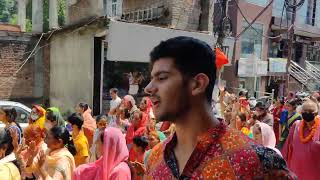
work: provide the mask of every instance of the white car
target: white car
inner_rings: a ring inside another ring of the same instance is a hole
[[[28,107],[18,102],[8,101],[6,101],[0,100],[0,108],[5,107],[15,108],[17,112],[17,117],[16,122],[18,122],[22,129],[23,129],[28,126],[28,119],[31,113],[31,109]],[[1,122],[0,123],[0,129],[4,129],[5,125]]]

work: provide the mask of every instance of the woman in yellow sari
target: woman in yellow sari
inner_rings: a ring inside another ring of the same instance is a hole
[[[42,156],[39,162],[40,166],[40,172],[43,179],[48,180],[54,179],[55,180],[71,180],[73,170],[75,169],[75,163],[74,158],[72,154],[75,154],[75,147],[70,139],[70,135],[67,129],[62,127],[54,127],[50,129],[50,130],[46,139],[46,142],[49,148],[44,156]]]
[[[44,129],[44,126],[46,118],[46,110],[40,106],[38,105],[34,105],[33,104],[32,109],[29,120],[29,124],[32,124],[37,125],[42,129]]]

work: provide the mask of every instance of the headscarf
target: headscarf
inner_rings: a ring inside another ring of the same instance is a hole
[[[144,111],[149,117],[152,112],[153,115],[153,110],[152,109],[153,105],[151,99],[148,97],[144,97],[144,98],[146,101],[146,106],[147,106],[145,111]]]
[[[38,105],[33,105],[32,108],[35,108],[37,110],[39,117],[34,123],[31,119],[30,117],[30,124],[34,124],[39,126],[42,129],[44,129],[44,126],[46,118],[46,110],[40,106]]]
[[[53,118],[53,120],[57,122],[57,126],[62,127],[66,127],[66,123],[61,114],[59,109],[56,107],[51,107],[47,109],[47,113],[50,112],[52,112]]]
[[[280,155],[282,156],[279,150],[275,148],[276,143],[276,139],[275,134],[272,127],[271,128],[268,124],[259,122],[256,124],[258,124],[261,130],[262,138],[262,145],[271,149],[275,151]]]
[[[104,132],[104,144],[103,150],[104,154],[100,159],[93,163],[81,165],[74,171],[73,176],[73,180],[88,180],[86,179],[95,180],[104,180],[109,179],[107,180],[115,179],[115,177],[119,179],[125,179],[123,180],[131,179],[131,173],[129,168],[126,162],[128,160],[129,154],[124,137],[120,130],[117,128],[111,127],[107,127]]]

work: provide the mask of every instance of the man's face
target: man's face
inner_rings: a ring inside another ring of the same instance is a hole
[[[260,116],[264,114],[266,112],[264,110],[258,107],[256,107],[255,110],[255,114],[258,116]]]
[[[111,97],[113,98],[111,99],[116,99],[117,94],[111,91],[109,92]]]
[[[128,99],[124,98],[123,101],[123,105],[125,108],[130,109],[132,107],[131,104],[131,103]]]
[[[151,80],[145,89],[146,93],[150,93],[150,98],[154,106],[153,107],[155,115],[157,121],[169,121],[173,122],[180,116],[190,109],[190,104],[189,100],[190,94],[187,81],[183,81],[183,77],[180,71],[175,67],[174,62],[171,58],[161,58],[154,63],[152,69],[151,76]]]

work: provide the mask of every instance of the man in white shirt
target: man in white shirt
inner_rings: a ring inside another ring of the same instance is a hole
[[[122,98],[118,97],[118,89],[114,88],[110,89],[110,94],[112,98],[112,100],[110,102],[110,112],[109,110],[108,115],[110,119],[109,126],[115,127],[116,125],[117,127],[116,120],[116,110],[121,103],[121,99]]]

